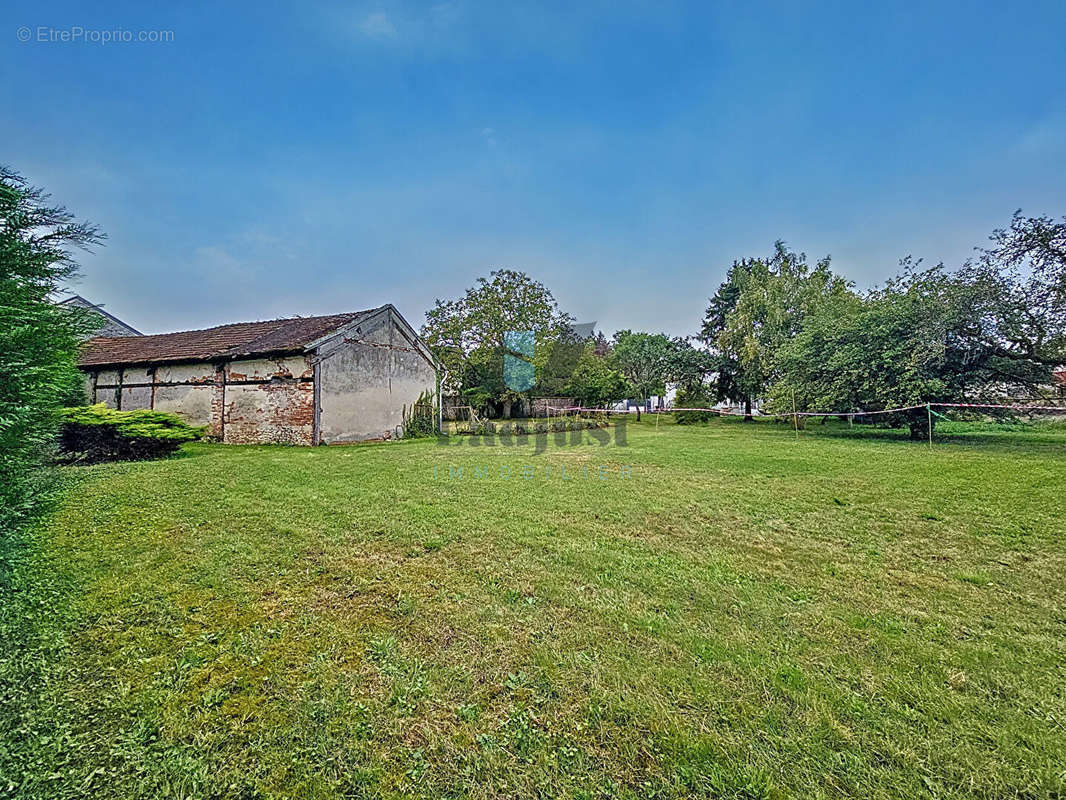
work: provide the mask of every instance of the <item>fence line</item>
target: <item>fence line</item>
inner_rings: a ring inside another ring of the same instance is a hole
[[[610,409],[575,406],[565,407],[547,407],[548,412],[579,412],[629,414],[639,410],[645,413],[702,412],[717,414],[721,416],[756,417],[762,419],[779,419],[799,417],[843,417],[872,416],[935,408],[976,409],[995,409],[1022,412],[1060,412],[1066,415],[1066,406],[1042,406],[1007,404],[934,402],[877,410],[840,411],[826,412],[791,412],[772,414],[759,413],[750,415],[743,412],[738,412],[720,408],[694,407],[676,407],[647,410],[635,408],[631,409]]]

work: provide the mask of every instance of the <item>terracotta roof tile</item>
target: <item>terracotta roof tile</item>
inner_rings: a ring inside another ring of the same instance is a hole
[[[91,339],[86,342],[79,360],[81,367],[129,364],[211,360],[302,351],[307,344],[341,327],[379,310],[373,310],[323,316],[301,317],[231,324],[206,329],[153,335]]]

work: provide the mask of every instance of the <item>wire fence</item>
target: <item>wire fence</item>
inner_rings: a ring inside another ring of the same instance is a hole
[[[626,409],[614,409],[577,406],[563,407],[548,407],[548,411],[560,415],[572,412],[585,413],[630,414],[637,412],[647,414],[685,412],[703,412],[716,414],[722,416],[751,417],[762,419],[784,419],[814,417],[861,417],[902,413],[931,408],[990,410],[1023,413],[1058,412],[1066,416],[1066,406],[1046,406],[1007,404],[933,402],[875,410],[861,410],[818,412],[799,411],[775,413],[770,414],[759,411],[750,414],[728,408],[714,407],[676,407],[645,409],[641,407]]]
[[[1046,405],[1007,403],[930,402],[882,409],[868,409],[833,411],[797,411],[774,413],[752,412],[719,407],[677,407],[646,409],[641,407],[618,409],[577,406],[557,407],[547,406],[548,416],[596,414],[636,414],[638,421],[641,414],[653,414],[656,419],[656,428],[661,415],[682,412],[690,412],[712,414],[721,417],[734,417],[763,420],[792,420],[798,437],[801,428],[800,421],[812,418],[833,418],[846,419],[853,424],[855,419],[925,412],[925,429],[923,436],[932,447],[933,439],[934,417],[951,421],[942,411],[953,411],[981,413],[987,416],[998,414],[1053,414],[1066,418],[1066,405]]]
[[[670,413],[680,411],[703,412],[717,413],[724,416],[756,416],[761,419],[785,418],[790,419],[794,417],[861,417],[905,413],[906,412],[939,408],[949,409],[998,410],[1006,412],[1027,413],[1056,412],[1066,415],[1066,406],[1045,406],[1005,404],[932,402],[877,410],[863,410],[820,412],[797,411],[772,414],[760,413],[749,415],[744,413],[721,408],[673,407],[665,409],[654,409],[651,413]]]

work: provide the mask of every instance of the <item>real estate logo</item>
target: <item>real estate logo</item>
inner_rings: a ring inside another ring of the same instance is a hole
[[[472,414],[466,426],[451,437],[441,431],[437,442],[443,446],[523,447],[533,442],[536,455],[547,450],[549,437],[553,438],[555,447],[574,446],[595,443],[604,446],[613,443],[618,446],[627,446],[626,415],[620,413],[609,419],[609,410],[591,411],[583,409],[546,407],[542,405],[531,419],[479,419]],[[528,393],[549,377],[556,385],[565,385],[572,375],[588,341],[573,331],[552,343],[551,352],[538,371],[536,364],[536,336],[533,330],[505,331],[502,359],[503,384],[513,393]]]
[[[535,332],[530,330],[508,331],[504,334],[503,374],[505,386],[515,392],[527,392],[535,387],[538,379],[550,376],[560,383],[572,376],[588,341],[571,328],[552,343],[550,353],[541,368],[543,375],[538,375],[535,364],[536,344]]]
[[[503,371],[505,385],[514,392],[526,392],[533,388],[536,379],[535,368],[533,360],[535,355],[535,337],[533,331],[506,331],[504,337],[505,347]]]

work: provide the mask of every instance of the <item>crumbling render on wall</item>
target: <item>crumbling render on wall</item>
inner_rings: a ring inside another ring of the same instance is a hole
[[[436,390],[436,365],[430,350],[392,305],[340,315],[242,323],[201,330],[126,339],[91,339],[81,361],[91,399],[122,410],[153,409],[178,414],[192,425],[206,426],[213,439],[229,443],[279,443],[304,445],[386,439],[401,431],[405,415],[425,394]]]
[[[92,400],[123,410],[145,408],[176,413],[191,424],[209,426],[209,436],[226,443],[277,443],[309,445],[314,441],[314,397],[313,368],[310,355],[236,361],[220,364],[205,362],[148,367],[141,365],[96,372],[90,378]]]
[[[221,416],[224,429],[220,440],[231,443],[267,442],[300,445],[314,444],[314,372],[310,356],[291,356],[283,359],[262,359],[232,362],[225,366],[222,387],[224,412]]]

